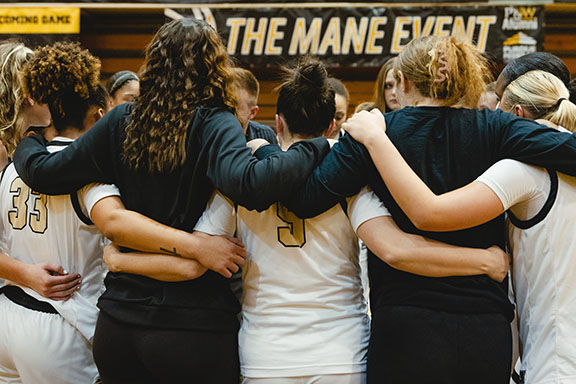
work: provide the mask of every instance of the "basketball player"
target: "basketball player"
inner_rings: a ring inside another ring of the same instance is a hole
[[[12,164],[2,174],[0,186],[1,238],[5,249],[12,258],[26,264],[46,263],[60,266],[82,276],[82,281],[62,293],[69,300],[61,301],[47,299],[29,287],[16,285],[8,281],[1,291],[0,302],[0,381],[11,383],[94,383],[97,377],[97,371],[92,355],[91,345],[97,315],[96,300],[102,291],[105,268],[101,258],[104,239],[90,222],[87,216],[95,202],[105,197],[119,195],[115,186],[86,187],[68,196],[46,196],[31,190],[18,175]],[[106,111],[108,101],[98,83],[100,62],[76,44],[59,43],[38,50],[24,67],[23,74],[26,91],[35,101],[48,104],[58,135],[47,148],[52,152],[62,149],[94,124],[93,109]],[[76,62],[84,63],[79,70],[74,70]]]

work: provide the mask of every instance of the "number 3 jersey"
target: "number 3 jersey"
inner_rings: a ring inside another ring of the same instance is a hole
[[[0,250],[11,257],[28,264],[48,263],[61,266],[70,273],[79,273],[82,277],[81,289],[66,301],[54,301],[41,296],[30,288],[22,287],[30,296],[49,303],[91,343],[98,313],[96,302],[103,290],[103,279],[106,271],[102,256],[105,239],[87,217],[95,203],[108,196],[119,196],[119,191],[115,186],[91,184],[70,195],[49,196],[32,191],[18,175],[11,163],[3,172],[0,184]],[[59,151],[72,142],[70,138],[58,137],[47,147],[50,152]],[[14,284],[7,280],[4,284]]]
[[[195,229],[206,233],[235,235],[244,242],[249,255],[243,268],[242,323],[239,335],[239,343],[242,375],[246,377],[279,377],[357,373],[366,371],[366,358],[369,335],[369,319],[361,285],[358,242],[355,231],[360,224],[374,217],[388,215],[386,208],[370,191],[363,190],[360,194],[314,218],[301,220],[278,203],[260,213],[235,206],[221,194],[215,193]]]

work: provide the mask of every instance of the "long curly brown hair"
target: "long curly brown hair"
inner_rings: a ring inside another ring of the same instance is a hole
[[[79,43],[67,42],[57,42],[52,45],[41,47],[36,50],[33,57],[27,62],[22,71],[23,84],[27,94],[37,102],[48,104],[55,128],[59,132],[67,126],[81,127],[90,103],[90,99],[98,92],[101,62],[87,50],[81,48]]]
[[[146,169],[150,172],[168,172],[184,164],[186,157],[186,138],[188,125],[195,110],[199,107],[217,107],[225,110],[234,111],[236,103],[231,86],[233,82],[230,59],[216,31],[204,21],[195,19],[183,19],[170,22],[161,27],[146,50],[146,56],[140,82],[140,94],[133,108],[131,120],[127,127],[123,151],[124,162],[132,169],[137,170]]]

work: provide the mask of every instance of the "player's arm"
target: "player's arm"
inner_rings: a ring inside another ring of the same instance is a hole
[[[425,276],[434,277],[460,276],[486,274],[495,280],[502,281],[506,275],[509,267],[509,258],[499,247],[493,247],[487,250],[459,247],[428,239],[418,235],[405,233],[396,224],[381,200],[369,188],[364,188],[358,195],[348,201],[348,215],[352,224],[358,235],[375,255],[391,266],[399,270]]]
[[[225,277],[231,277],[232,273],[237,271],[244,262],[246,254],[243,244],[238,240],[230,237],[212,236],[196,232],[190,233],[161,224],[136,212],[126,209],[118,196],[109,196],[98,201],[92,208],[90,212],[91,219],[104,235],[117,245],[149,253],[164,254],[196,260],[205,267],[219,273]]]
[[[47,263],[31,264],[27,264],[0,253],[0,278],[10,281],[18,285],[28,287],[32,289],[42,296],[54,300],[66,300],[81,287],[81,276],[76,273],[69,273],[60,266]]]
[[[363,143],[369,151],[373,161],[395,200],[416,227],[422,230],[433,231],[450,231],[468,228],[490,221],[504,212],[504,208],[500,199],[489,187],[482,183],[474,182],[457,190],[440,195],[435,195],[410,167],[406,162],[385,133],[385,121],[381,113],[377,109],[370,112],[361,112],[355,115],[344,124],[344,128],[359,141]]]
[[[510,263],[509,256],[498,247],[494,246],[488,249],[478,249],[454,246],[412,234],[405,233],[396,225],[391,216],[380,216],[365,222],[359,226],[357,232],[359,237],[374,254],[389,265],[396,269],[415,274],[432,277],[463,276],[485,274],[497,281],[501,281],[506,277]]]
[[[49,153],[46,148],[47,141],[40,135],[35,135],[25,138],[21,141],[14,154],[14,163],[19,175],[33,190],[47,194],[66,194],[71,193],[91,182],[98,182],[113,183],[113,168],[114,154],[110,152],[115,145],[113,141],[116,137],[115,127],[118,120],[127,115],[129,106],[123,105],[109,112],[96,122],[94,126],[79,138],[61,151]]]
[[[117,247],[112,244],[104,247],[104,259],[108,269],[112,272],[120,272],[136,274],[167,282],[177,282],[195,279],[203,275],[208,269],[201,265],[198,261],[181,257],[162,254],[153,254],[134,252],[123,253]]]
[[[264,210],[277,201],[291,196],[291,192],[303,183],[322,158],[330,150],[327,141],[322,138],[315,138],[301,141],[292,145],[285,153],[277,146],[269,146],[258,149],[256,157],[251,156],[250,149],[246,147],[246,140],[238,120],[229,114],[216,113],[205,118],[200,137],[203,147],[207,148],[208,154],[207,176],[218,189],[236,203],[251,209]]]

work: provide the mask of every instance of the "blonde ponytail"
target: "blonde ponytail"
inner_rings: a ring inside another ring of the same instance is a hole
[[[576,105],[566,98],[560,98],[557,103],[557,107],[552,109],[553,110],[541,118],[543,118],[563,127],[568,130],[572,132],[576,132]]]
[[[544,119],[561,126],[573,132],[576,131],[576,106],[569,99],[569,91],[561,80],[552,74],[541,70],[530,71],[519,77],[508,85],[502,96],[501,107],[504,111],[512,111],[516,105],[520,105],[529,112],[536,119]]]

